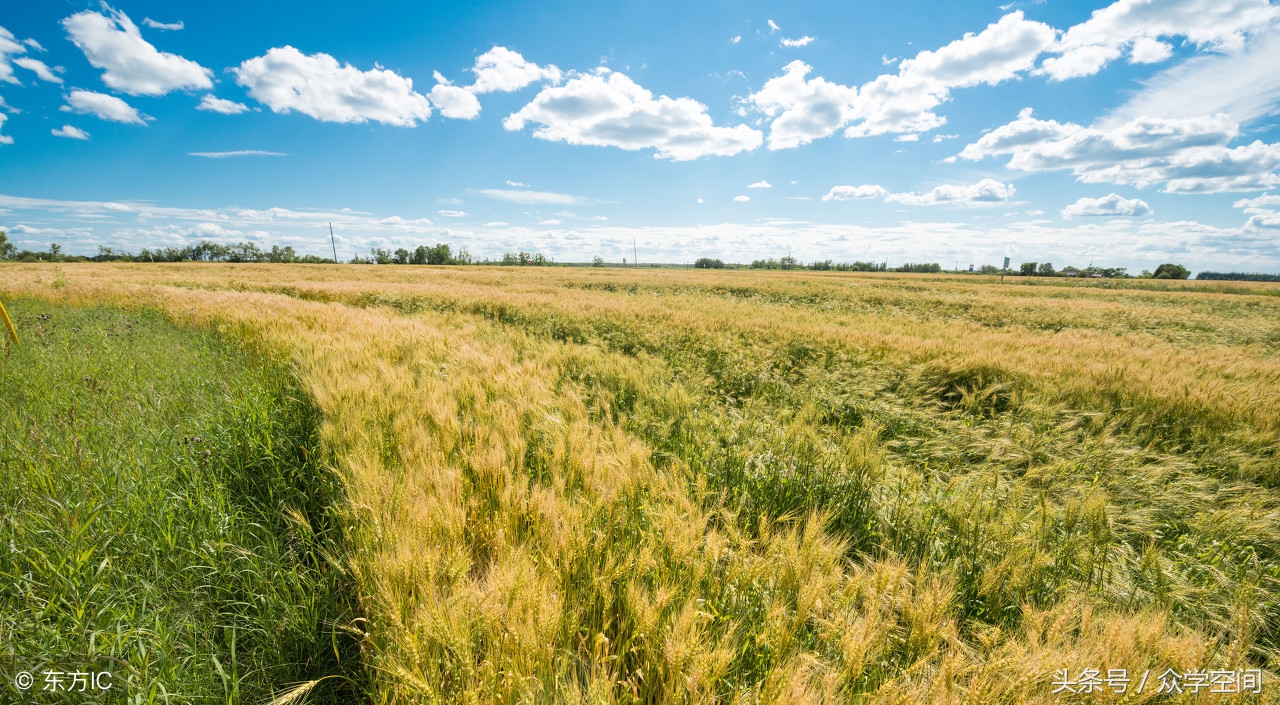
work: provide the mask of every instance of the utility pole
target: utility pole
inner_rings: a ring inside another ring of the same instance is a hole
[[[638,252],[636,248],[636,240],[633,236],[633,257],[634,257],[633,261],[635,266],[638,267]]]
[[[336,242],[334,238],[333,230],[331,220],[329,223],[329,228],[331,232],[331,244],[333,248],[334,260],[335,264],[339,263],[338,258],[336,251]]]

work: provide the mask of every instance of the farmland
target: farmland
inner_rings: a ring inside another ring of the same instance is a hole
[[[276,369],[315,410],[317,452],[341,488],[315,511],[330,514],[343,535],[333,541],[359,617],[332,598],[333,633],[361,653],[363,674],[317,683],[311,671],[283,679],[321,696],[329,689],[357,686],[370,702],[979,702],[1064,702],[1050,687],[1054,671],[1262,669],[1272,689],[1280,652],[1280,284],[1237,282],[1083,282],[916,275],[619,269],[242,265],[14,265],[0,267],[0,299],[70,309],[108,306],[235,342]],[[298,568],[299,582],[340,579]],[[1124,702],[1161,700],[1151,689]]]

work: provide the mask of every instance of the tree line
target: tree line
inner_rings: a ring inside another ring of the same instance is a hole
[[[1154,272],[1145,270],[1135,277],[1127,273],[1127,267],[1096,267],[1091,265],[1084,268],[1069,266],[1057,271],[1052,263],[1022,262],[1018,272],[1021,276],[1052,277],[1114,278],[1189,279],[1190,271],[1180,264],[1168,263],[1159,265]]]

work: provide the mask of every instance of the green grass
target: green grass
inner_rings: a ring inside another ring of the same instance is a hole
[[[23,340],[0,359],[0,605],[0,702],[14,702],[13,677],[22,670],[37,674],[36,687],[15,702],[62,702],[41,691],[44,670],[111,672],[113,689],[93,702],[261,703],[289,684],[337,674],[314,690],[311,702],[352,702],[358,661],[345,628],[356,615],[349,582],[333,556],[340,556],[339,485],[326,469],[318,451],[317,412],[297,389],[288,369],[234,342],[203,331],[178,328],[158,313],[107,308],[79,308],[21,299],[8,306]]]

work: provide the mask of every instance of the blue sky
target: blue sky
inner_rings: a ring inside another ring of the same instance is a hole
[[[483,257],[523,249],[566,261],[630,258],[633,240],[642,261],[685,262],[706,255],[737,262],[789,253],[802,259],[936,261],[948,266],[1030,260],[1145,268],[1170,260],[1198,269],[1280,271],[1280,6],[1263,0],[982,3],[394,3],[76,2],[10,3],[0,14],[0,223],[19,247],[91,254],[101,245],[130,250],[210,239],[329,253],[328,222],[335,224],[340,255],[444,241]]]

